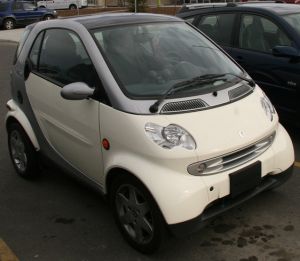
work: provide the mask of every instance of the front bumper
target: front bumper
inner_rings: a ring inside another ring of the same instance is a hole
[[[181,236],[189,234],[196,231],[200,229],[212,218],[250,199],[263,191],[272,189],[284,183],[292,176],[293,170],[293,164],[287,170],[279,174],[275,175],[268,175],[264,177],[259,185],[253,189],[238,196],[233,198],[229,195],[223,198],[219,199],[212,203],[203,211],[201,215],[197,216],[197,217],[187,221],[175,224],[169,225],[169,229],[172,234],[176,236]]]

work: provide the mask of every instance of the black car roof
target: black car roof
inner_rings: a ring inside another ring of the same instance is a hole
[[[103,27],[118,25],[131,24],[152,23],[161,22],[182,22],[182,19],[172,16],[162,15],[156,14],[136,13],[105,13],[107,14],[94,15],[78,17],[66,18],[71,19],[82,24],[88,29],[98,28]]]
[[[186,13],[187,15],[191,12],[195,13],[199,12],[200,13],[205,12],[208,10],[223,11],[227,10],[234,11],[232,10],[249,11],[257,11],[272,12],[277,14],[282,15],[293,13],[300,13],[300,5],[270,2],[266,3],[262,2],[244,2],[246,3],[242,3],[214,4],[216,5],[212,4],[211,5],[207,4],[201,5],[202,4],[188,5],[184,6],[179,12],[181,14]]]
[[[270,11],[272,11],[281,15],[298,12],[300,12],[300,6],[298,5],[291,4],[277,3],[252,3],[254,4],[248,3],[246,3],[239,6],[242,8],[257,8],[264,9]]]

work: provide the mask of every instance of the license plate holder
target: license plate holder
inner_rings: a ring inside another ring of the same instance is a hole
[[[236,172],[229,174],[230,182],[230,193],[231,197],[235,197],[242,193],[254,188],[260,184],[261,180],[261,162],[259,161],[246,167]]]

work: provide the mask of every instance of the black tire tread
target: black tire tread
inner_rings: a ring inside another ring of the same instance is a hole
[[[134,248],[140,252],[144,254],[151,254],[158,250],[162,245],[166,236],[167,236],[166,224],[160,210],[148,189],[136,178],[130,175],[124,173],[113,180],[111,187],[109,196],[110,204],[112,208],[115,220],[120,231],[123,236],[128,243]],[[116,192],[120,186],[125,183],[130,184],[137,187],[140,191],[145,197],[153,211],[153,215],[155,220],[155,226],[154,224],[155,229],[154,236],[153,240],[147,245],[142,245],[138,244],[130,238],[130,237],[124,229],[118,219],[118,215],[115,206],[115,197]]]
[[[18,175],[20,175],[22,178],[29,179],[35,178],[40,172],[40,170],[38,162],[38,157],[37,153],[28,136],[21,125],[17,122],[13,122],[8,125],[7,129],[8,133],[8,143],[9,151],[12,162],[13,165]],[[25,146],[25,150],[27,157],[28,161],[26,171],[22,172],[18,169],[13,161],[11,154],[10,141],[9,142],[10,136],[10,134],[13,130],[17,130],[20,134]]]

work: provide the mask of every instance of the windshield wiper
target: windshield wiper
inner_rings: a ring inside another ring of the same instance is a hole
[[[247,83],[251,86],[249,87],[255,87],[255,83],[253,79],[249,78],[251,79],[238,75],[239,74],[230,73],[230,72],[228,73],[224,73],[224,75],[231,75],[247,82],[249,82]]]
[[[166,100],[165,99],[176,91],[191,88],[189,87],[194,87],[195,85],[202,84],[212,83],[218,80],[226,80],[224,79],[219,78],[225,75],[223,74],[205,74],[185,81],[179,82],[171,86],[157,101],[149,107],[149,112],[154,113],[158,111],[158,108],[162,101]]]
[[[220,77],[223,77],[227,75],[232,75],[242,80],[247,81],[250,86],[253,87],[255,86],[255,82],[251,79],[246,78],[242,76],[234,74],[235,73],[224,73],[222,74],[206,74],[192,78],[192,79],[176,83],[169,88],[156,102],[149,107],[149,111],[152,113],[156,113],[158,110],[159,105],[169,96],[175,92],[176,91],[191,88],[189,87],[194,87],[195,85],[202,84],[212,83],[219,80],[227,80],[225,79]]]

